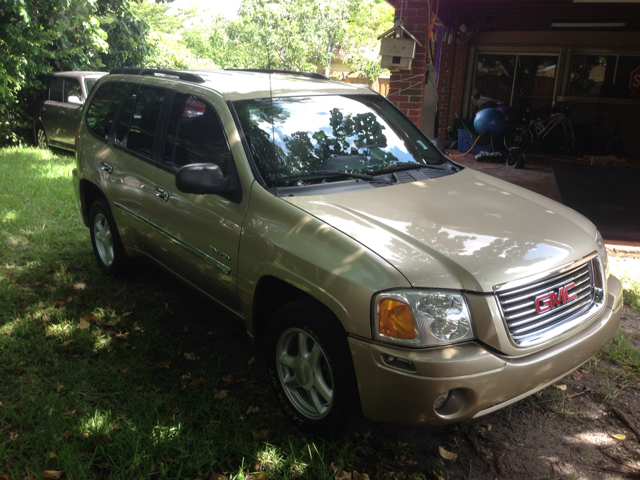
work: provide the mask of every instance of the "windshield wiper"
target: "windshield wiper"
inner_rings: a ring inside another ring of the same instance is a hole
[[[351,173],[326,170],[321,170],[280,177],[272,181],[275,183],[280,183],[289,181],[298,180],[309,177],[321,176],[328,177],[354,178],[368,180],[374,180],[374,176],[366,174]]]
[[[424,164],[414,163],[406,163],[404,164],[387,167],[377,170],[369,171],[370,174],[378,175],[396,172],[402,171],[419,169],[424,168],[428,168],[442,170],[444,165],[445,164],[435,165]]]

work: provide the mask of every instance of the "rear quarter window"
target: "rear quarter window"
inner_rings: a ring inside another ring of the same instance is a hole
[[[86,115],[86,123],[90,132],[106,140],[108,139],[113,124],[121,103],[125,97],[130,84],[110,82],[101,85],[92,100],[88,108]]]

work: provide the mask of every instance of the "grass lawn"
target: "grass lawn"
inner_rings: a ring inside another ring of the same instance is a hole
[[[243,326],[159,269],[141,262],[138,274],[128,282],[107,277],[98,269],[91,247],[88,230],[82,223],[71,185],[72,155],[29,148],[0,149],[0,480],[31,478],[254,478],[332,478],[343,472],[376,472],[376,478],[434,478],[433,468],[425,474],[418,461],[404,462],[411,447],[380,436],[372,438],[366,430],[340,441],[326,442],[295,430],[287,423],[266,383],[266,376],[245,339]],[[631,268],[625,279],[627,301],[640,308],[640,273]],[[638,351],[623,354],[637,359]],[[369,478],[353,473],[353,478]]]

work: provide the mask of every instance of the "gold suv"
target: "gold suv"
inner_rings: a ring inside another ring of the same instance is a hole
[[[622,305],[620,281],[608,274],[606,251],[599,233],[587,219],[560,204],[532,192],[463,167],[445,158],[413,123],[381,96],[363,88],[328,81],[319,75],[274,71],[187,72],[123,68],[101,78],[84,107],[76,147],[75,191],[100,269],[115,276],[125,274],[133,256],[149,257],[244,321],[250,339],[264,355],[275,391],[287,414],[300,426],[321,434],[335,433],[360,413],[374,421],[441,425],[481,416],[517,401],[560,379],[594,355],[616,333]]]

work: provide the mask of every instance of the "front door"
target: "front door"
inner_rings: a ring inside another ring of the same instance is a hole
[[[148,213],[153,227],[163,238],[163,248],[157,250],[160,262],[213,298],[237,313],[240,308],[237,293],[238,250],[242,223],[247,207],[247,200],[225,198],[219,195],[196,195],[182,193],[175,188],[175,173],[181,166],[193,163],[215,163],[227,174],[235,172],[234,162],[218,112],[223,114],[228,110],[221,97],[211,102],[191,94],[178,92],[175,96],[168,121],[167,132],[160,160],[162,164],[153,173],[153,185],[158,195],[154,208]]]

